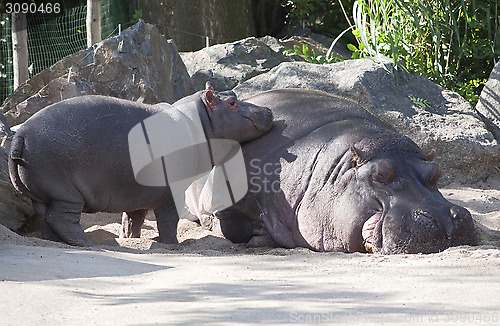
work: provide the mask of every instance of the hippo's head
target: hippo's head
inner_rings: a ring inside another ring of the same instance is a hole
[[[451,246],[467,244],[473,245],[476,241],[473,221],[470,214],[465,208],[448,202],[437,189],[437,184],[440,174],[438,166],[420,151],[397,153],[383,152],[365,160],[362,153],[351,145],[350,154],[351,168],[343,177],[343,191],[338,199],[342,204],[346,216],[356,217],[348,223],[342,223],[340,231],[347,235],[349,251],[364,251],[387,254],[400,253],[428,253],[441,251]]]
[[[206,114],[209,126],[205,130],[208,138],[217,138],[230,139],[242,142],[257,138],[268,132],[272,128],[273,118],[270,108],[259,106],[238,100],[235,93],[231,91],[221,92],[215,92],[211,84],[207,82],[205,90],[200,92],[202,102],[204,105],[204,112],[200,112],[200,115]]]

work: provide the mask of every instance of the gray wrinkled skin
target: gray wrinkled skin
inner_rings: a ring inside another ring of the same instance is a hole
[[[44,237],[53,240],[62,240],[72,245],[92,246],[79,223],[81,212],[123,212],[122,237],[139,237],[142,224],[147,210],[155,210],[161,242],[175,243],[178,217],[169,187],[149,187],[138,184],[134,179],[128,148],[128,134],[132,127],[154,114],[160,112],[165,105],[149,105],[103,96],[84,96],[63,101],[45,108],[26,121],[14,136],[9,157],[9,169],[12,182],[24,195],[30,197]],[[207,84],[207,89],[178,101],[174,107],[189,106],[197,109],[207,138],[229,138],[240,142],[259,137],[271,128],[272,116],[269,109],[238,101],[232,92],[217,93]]]
[[[355,103],[322,92],[294,89],[268,91],[249,99],[250,103],[271,107],[275,120],[274,125],[269,133],[243,146],[250,189],[246,197],[228,209],[216,213],[224,234],[235,241],[257,243],[256,228],[266,229],[269,237],[278,245],[287,248],[304,247],[319,251],[361,252],[370,251],[386,254],[405,253],[427,253],[441,251],[451,246],[476,243],[473,221],[469,212],[464,208],[450,203],[441,195],[436,186],[440,175],[438,167],[408,138],[399,134],[392,128]]]

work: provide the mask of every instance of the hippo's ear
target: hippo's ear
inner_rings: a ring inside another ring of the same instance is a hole
[[[350,145],[350,149],[352,156],[352,162],[356,163],[357,168],[367,162],[361,157],[361,156],[353,144]]]
[[[437,150],[433,149],[426,155],[427,157],[427,161],[433,161],[435,157],[436,151]]]
[[[205,86],[205,90],[207,90],[214,91],[214,87],[212,85],[209,81],[207,81]]]
[[[217,107],[217,99],[211,90],[206,90],[206,91],[203,97],[203,101],[206,106],[212,111],[215,111]]]

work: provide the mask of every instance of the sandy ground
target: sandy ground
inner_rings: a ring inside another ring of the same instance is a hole
[[[186,220],[179,225],[179,245],[163,245],[153,240],[157,235],[154,221],[146,221],[142,239],[117,240],[120,220],[118,215],[95,214],[86,216],[81,220],[89,237],[97,246],[92,250],[84,250],[31,237],[21,237],[0,226],[0,291],[3,299],[0,303],[0,325],[191,325],[206,324],[239,325],[251,323],[270,325],[303,324],[426,325],[500,325],[500,248],[488,246],[451,248],[441,253],[426,255],[402,255],[386,256],[369,254],[317,253],[306,249],[252,248],[233,244]],[[472,185],[450,185],[441,191],[451,201],[467,207],[476,219],[491,228],[500,229],[500,176],[496,175],[483,182]]]

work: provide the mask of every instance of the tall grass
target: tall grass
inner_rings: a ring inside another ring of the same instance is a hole
[[[355,57],[374,57],[387,62],[392,62],[396,75],[399,68],[406,66],[409,70],[417,72],[448,88],[459,92],[473,104],[478,101],[478,86],[484,83],[495,62],[500,58],[500,47],[499,3],[495,0],[356,0],[353,5],[354,33],[358,41],[358,46],[349,45]]]

